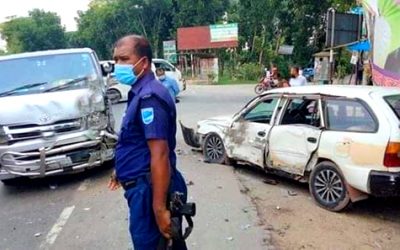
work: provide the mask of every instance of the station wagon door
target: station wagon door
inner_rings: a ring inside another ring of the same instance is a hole
[[[235,159],[251,163],[264,168],[265,159],[264,159],[267,137],[271,128],[272,120],[279,101],[280,97],[270,97],[268,96],[264,98],[260,98],[258,102],[246,110],[232,125],[226,137],[228,147],[229,156]]]
[[[321,101],[319,96],[312,96],[302,97],[289,97],[283,110],[275,126],[272,127],[268,140],[267,163],[269,167],[297,175],[303,175],[306,167],[313,153],[317,150],[322,130],[321,129]]]

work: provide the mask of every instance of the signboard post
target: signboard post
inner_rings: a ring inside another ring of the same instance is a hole
[[[164,41],[163,44],[163,49],[164,59],[165,59],[169,61],[174,64],[178,63],[177,62],[176,44],[176,42],[175,40],[171,40],[169,41]]]
[[[210,30],[211,42],[221,42],[238,41],[238,24],[236,23],[229,23],[231,24],[211,25],[210,26]]]

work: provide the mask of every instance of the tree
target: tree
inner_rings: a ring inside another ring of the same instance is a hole
[[[75,43],[93,48],[98,54],[100,58],[107,59],[111,57],[112,48],[115,41],[125,35],[132,34],[139,34],[147,37],[151,43],[154,51],[155,56],[161,55],[162,41],[165,39],[170,39],[172,1],[166,0],[97,0],[92,2],[88,11],[79,13],[78,24],[78,30]]]
[[[347,10],[357,2],[350,0],[333,0],[321,1],[299,0],[239,0],[229,10],[228,16],[232,16],[235,22],[239,22],[239,34],[240,48],[247,42],[251,50],[241,52],[239,56],[241,63],[258,62],[259,65],[266,65],[268,68],[271,63],[278,64],[285,72],[290,64],[295,63],[301,66],[307,66],[312,59],[312,54],[323,49],[324,45],[325,31],[325,15],[329,7],[334,7],[341,12]],[[278,55],[278,47],[283,44],[294,45],[294,53],[291,57]]]
[[[3,38],[7,43],[7,51],[11,53],[16,53],[28,51],[33,51],[64,48],[66,44],[64,29],[61,24],[60,18],[55,13],[42,11],[44,10],[35,9],[30,11],[28,17],[15,18],[2,24],[0,31]]]
[[[205,25],[215,24],[222,20],[222,17],[228,9],[230,5],[230,0],[194,0],[190,1],[186,0],[173,0],[174,12],[174,28],[176,29],[180,27],[196,26]]]

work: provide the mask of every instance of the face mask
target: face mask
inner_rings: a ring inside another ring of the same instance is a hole
[[[135,84],[137,82],[138,78],[134,71],[135,66],[142,60],[139,60],[134,66],[130,65],[116,64],[115,67],[113,75],[116,79],[116,80],[122,84],[131,86]]]
[[[158,77],[160,81],[163,81],[167,78],[165,77],[167,76],[163,75]]]

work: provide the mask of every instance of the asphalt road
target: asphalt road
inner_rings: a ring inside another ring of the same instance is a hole
[[[132,249],[128,232],[128,222],[127,209],[122,190],[114,192],[107,190],[106,186],[111,169],[108,165],[81,174],[38,180],[24,181],[15,186],[7,187],[0,184],[0,249],[14,249],[18,250],[33,249]],[[180,131],[178,131],[178,164],[188,183],[190,182],[189,191],[190,200],[198,202],[198,214],[195,220],[195,229],[188,241],[189,249],[247,249],[265,249],[269,248],[270,236],[262,227],[255,207],[231,167],[205,164],[201,160],[201,155],[194,153],[183,143]],[[252,86],[228,86],[224,87],[210,86],[189,86],[188,90],[181,95],[181,103],[177,105],[179,119],[189,126],[194,126],[198,120],[212,116],[235,112],[253,97]],[[114,110],[118,129],[126,104],[122,103],[114,106]]]

